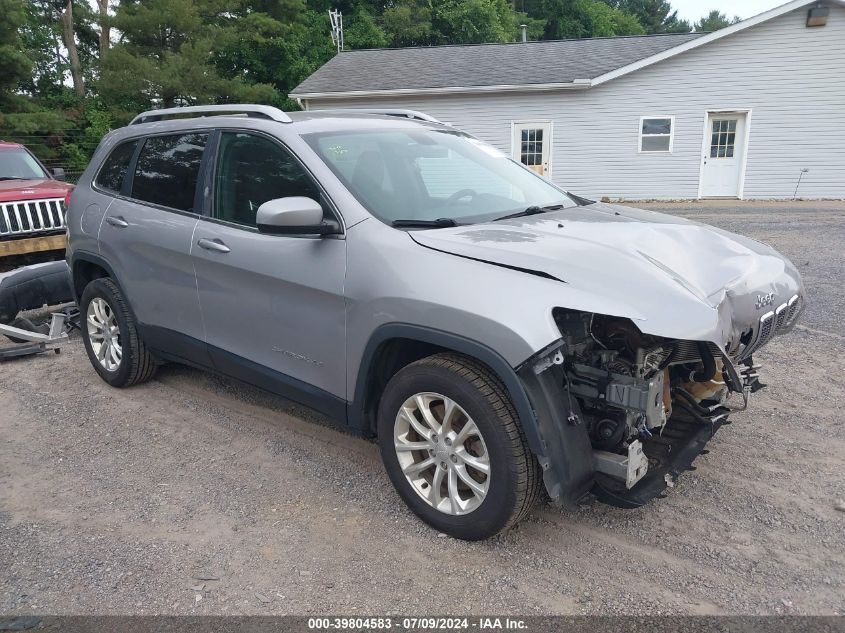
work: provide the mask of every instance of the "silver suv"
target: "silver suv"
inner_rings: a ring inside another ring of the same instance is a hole
[[[654,497],[698,455],[714,432],[761,386],[752,354],[795,324],[804,303],[801,279],[793,265],[771,248],[753,240],[672,216],[585,200],[560,189],[481,141],[419,113],[407,111],[335,111],[286,113],[264,106],[232,105],[148,111],[103,140],[70,203],[68,262],[84,322],[83,340],[94,369],[107,383],[120,388],[149,379],[164,360],[188,363],[249,382],[314,408],[348,429],[377,438],[387,473],[407,506],[436,529],[462,539],[483,539],[513,526],[528,513],[544,488],[555,502],[572,505],[590,492],[610,504],[636,508]]]

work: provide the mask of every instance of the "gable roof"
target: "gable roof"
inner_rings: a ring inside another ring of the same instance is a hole
[[[692,33],[516,43],[359,50],[341,52],[305,80],[289,94],[294,98],[374,96],[577,89],[583,89],[598,85],[814,3],[816,0],[793,0],[776,8],[712,33]],[[827,0],[834,4],[845,5],[845,0]]]
[[[292,91],[293,96],[312,96],[316,93],[347,93],[406,90],[414,93],[431,89],[472,88],[513,85],[569,84],[580,81],[584,82],[621,67],[635,60],[640,60],[700,37],[701,34],[686,33],[661,35],[515,43],[357,50],[339,53]]]

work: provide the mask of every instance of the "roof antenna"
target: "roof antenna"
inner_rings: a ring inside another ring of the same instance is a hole
[[[329,10],[330,19],[332,31],[331,33],[332,41],[337,47],[337,53],[344,51],[343,24],[342,13],[338,10],[334,10]]]
[[[521,24],[522,41],[523,43],[527,42],[527,24]]]

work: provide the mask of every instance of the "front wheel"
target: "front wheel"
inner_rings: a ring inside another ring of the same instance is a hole
[[[463,540],[480,540],[509,529],[527,515],[539,495],[541,480],[538,464],[529,449],[513,406],[503,385],[487,368],[470,358],[455,354],[438,354],[413,363],[399,371],[387,385],[379,406],[378,431],[381,454],[389,477],[403,499],[417,515],[436,529]]]

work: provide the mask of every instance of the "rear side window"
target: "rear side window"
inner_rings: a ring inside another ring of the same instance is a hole
[[[133,180],[131,198],[183,211],[194,211],[195,192],[203,153],[208,137],[208,133],[192,133],[188,134],[153,137],[146,139],[138,157]]]
[[[95,184],[100,188],[117,193],[121,192],[124,180],[128,170],[129,165],[137,144],[134,140],[119,145],[114,149],[103,164],[95,180]]]

